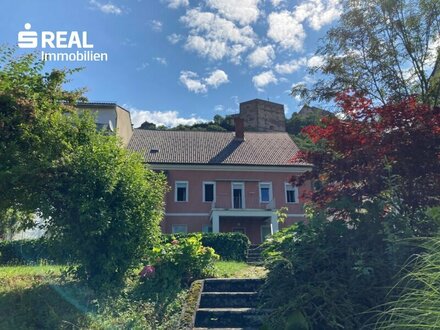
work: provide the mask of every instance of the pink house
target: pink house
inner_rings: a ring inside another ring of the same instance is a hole
[[[134,129],[128,148],[141,153],[151,169],[162,171],[166,174],[170,188],[165,200],[165,218],[162,224],[165,233],[192,232],[241,232],[247,235],[253,244],[259,244],[269,235],[297,221],[304,219],[304,212],[300,197],[306,189],[310,189],[309,185],[294,187],[289,182],[292,177],[310,169],[309,164],[292,163],[292,159],[299,150],[286,132],[244,132],[243,119],[236,118],[236,132],[162,131]],[[276,210],[286,207],[287,219],[282,223],[278,222]]]

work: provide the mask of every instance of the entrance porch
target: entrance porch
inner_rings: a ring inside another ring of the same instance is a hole
[[[214,233],[223,232],[240,232],[248,236],[252,244],[261,244],[267,236],[278,231],[278,225],[277,216],[275,212],[268,210],[250,210],[242,209],[238,210],[212,210],[211,215],[212,230]]]

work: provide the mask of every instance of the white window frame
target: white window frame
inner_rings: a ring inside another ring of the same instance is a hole
[[[270,203],[273,199],[273,193],[272,186],[272,182],[260,182],[259,185],[259,199],[260,203]],[[269,186],[269,201],[264,201],[262,200],[262,196],[261,189],[263,185],[265,185]]]
[[[202,227],[202,233],[211,233],[213,232],[212,227],[212,225],[210,224],[203,224]],[[205,228],[208,229],[206,232]],[[209,227],[211,229],[209,232]]]
[[[242,205],[241,209],[245,209],[245,186],[244,182],[231,182],[231,208],[234,209],[234,194],[233,196],[234,185],[238,185],[241,186],[242,192]]]
[[[173,224],[172,227],[172,234],[181,233],[187,234],[188,232],[188,225],[184,224]],[[177,232],[175,231],[175,227],[181,227],[185,228],[185,231],[184,232],[180,231]]]
[[[202,197],[202,202],[207,203],[211,203],[216,201],[216,182],[214,181],[203,181],[202,184],[202,192],[203,190]],[[205,185],[208,184],[212,184],[213,186],[213,201],[206,201],[205,190]]]
[[[299,202],[299,200],[298,187],[292,185],[291,183],[285,182],[285,187],[284,191],[285,199],[286,204],[298,204]],[[287,193],[288,190],[293,190],[295,194],[295,202],[288,202]]]
[[[188,202],[189,198],[189,185],[188,181],[175,181],[175,192],[174,196],[175,198],[175,202]],[[177,188],[178,184],[185,184],[186,186],[186,200],[184,201],[178,201],[178,192]]]

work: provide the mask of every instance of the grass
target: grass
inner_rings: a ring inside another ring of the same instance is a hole
[[[377,328],[382,329],[440,329],[440,237],[436,237],[429,239],[422,245],[426,251],[410,262],[409,267],[414,266],[412,270],[402,279],[395,289],[399,291],[397,300],[390,302],[386,311],[382,313]]]
[[[125,294],[121,297],[104,301],[98,298],[89,290],[72,280],[61,280],[61,273],[65,266],[59,265],[37,265],[33,266],[0,266],[0,329],[4,330],[13,329],[160,329],[171,329],[177,327],[179,320],[181,309],[186,297],[186,291],[180,291],[171,303],[159,306],[155,303],[136,298],[130,293],[136,290],[136,280],[128,287]],[[252,278],[265,276],[266,270],[262,267],[249,265],[243,262],[222,261],[215,264],[216,277]],[[161,317],[157,317],[159,307]]]
[[[55,266],[38,265],[34,266],[8,266],[0,267],[0,330],[29,329],[169,329],[175,328],[178,323],[182,304],[186,295],[186,291],[177,292],[170,303],[159,305],[136,296],[133,292],[139,293],[139,281],[132,281],[121,296],[109,299],[102,297],[98,298],[93,292],[74,280],[61,280],[61,272],[64,266]],[[160,307],[160,317],[158,317],[158,307]]]
[[[86,323],[86,317],[79,309],[74,306],[60,294],[60,290],[65,291],[69,286],[64,287],[55,282],[60,277],[62,266],[6,266],[0,268],[0,316],[0,329],[64,329],[76,327],[83,327]]]
[[[216,277],[237,278],[261,278],[266,276],[267,271],[264,267],[260,266],[250,265],[244,262],[226,261],[220,261],[215,263],[215,271]]]

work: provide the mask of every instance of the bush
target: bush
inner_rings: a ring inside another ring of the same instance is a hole
[[[187,286],[191,281],[212,275],[214,271],[214,263],[219,257],[212,248],[203,246],[201,242],[201,234],[197,234],[186,237],[174,238],[171,242],[165,243],[155,247],[147,254],[145,262],[146,265],[139,275],[144,279],[149,291],[160,292],[162,293],[179,290],[182,286]]]
[[[310,220],[308,224],[300,223],[276,233],[265,245],[264,254],[269,272],[262,293],[263,307],[275,309],[268,321],[274,329],[303,329],[305,324],[312,329],[356,329],[372,327],[377,312],[386,301],[389,290],[395,283],[395,278],[405,261],[414,251],[411,245],[403,244],[402,237],[405,230],[391,219],[392,215],[383,217],[383,205],[371,203],[348,222],[334,219],[328,222],[324,214],[316,214]],[[384,224],[396,229],[396,239],[392,239],[392,235]]]
[[[231,232],[227,233],[202,233],[202,245],[204,246],[213,248],[217,254],[221,257],[222,260],[245,261],[250,242],[247,236],[241,233],[236,233]],[[189,236],[196,235],[191,233],[189,234],[183,234],[163,235],[163,242],[170,242],[173,236],[177,238]]]
[[[7,241],[0,241],[0,265],[21,264],[34,264],[41,261],[45,261],[50,263],[65,264],[70,262],[71,257],[59,242],[54,241],[44,238],[38,238],[40,239]]]

